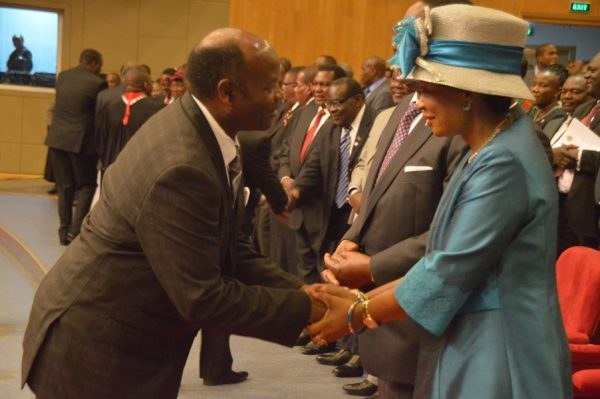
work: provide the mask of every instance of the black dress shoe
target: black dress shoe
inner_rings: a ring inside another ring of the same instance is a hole
[[[336,367],[332,370],[333,374],[337,377],[359,377],[363,375],[363,369],[360,360],[359,355],[353,355],[349,361],[345,364]]]
[[[331,352],[335,351],[336,347],[335,348],[335,343],[332,343],[324,345],[318,345],[312,342],[309,342],[309,343],[300,349],[301,353],[307,355],[314,355]]]
[[[321,364],[325,365],[338,366],[346,363],[352,356],[352,352],[346,349],[342,349],[337,352],[330,354],[322,354],[316,356],[316,360]]]
[[[302,332],[297,339],[294,345],[295,346],[304,346],[308,344],[311,340],[311,339],[310,335],[304,332]]]
[[[234,372],[236,371],[230,371],[229,373],[216,379],[203,379],[203,384],[209,386],[221,385],[230,384],[234,384],[239,383],[247,379],[249,373],[245,371]]]
[[[342,387],[345,392],[351,395],[362,396],[367,396],[372,395],[376,393],[378,389],[377,385],[372,383],[368,380],[364,380],[358,383],[346,384]]]

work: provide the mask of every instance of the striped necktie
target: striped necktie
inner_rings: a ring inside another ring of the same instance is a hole
[[[350,149],[350,134],[352,127],[343,130],[339,148],[340,152],[339,157],[338,178],[335,201],[338,208],[342,208],[346,204],[348,196],[349,173]]]

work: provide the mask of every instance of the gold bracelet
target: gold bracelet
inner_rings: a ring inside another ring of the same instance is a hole
[[[359,302],[364,302],[368,300],[367,296],[364,293],[357,289],[354,289],[350,290],[350,293],[355,294]]]
[[[368,310],[368,308],[369,300],[366,300],[363,304],[362,312],[363,320],[363,324],[370,329],[375,329],[379,327],[379,323],[374,319],[373,319]]]

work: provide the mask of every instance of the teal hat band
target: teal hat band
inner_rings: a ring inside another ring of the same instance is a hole
[[[521,71],[520,65],[524,49],[520,47],[508,46],[451,40],[434,40],[428,44],[429,51],[425,58],[428,61],[434,62],[446,65],[460,67],[482,70],[492,72],[516,75],[520,75]]]
[[[523,54],[523,47],[498,45],[492,44],[439,39],[431,41],[427,44],[428,50],[423,58],[428,61],[446,65],[514,75],[520,75],[520,64]],[[388,62],[401,68],[403,75],[407,76],[414,67],[416,58],[421,55],[421,47],[419,37],[414,25],[414,20],[407,21],[405,20],[398,24],[402,24],[402,28],[395,31],[394,41],[397,45],[397,52]]]

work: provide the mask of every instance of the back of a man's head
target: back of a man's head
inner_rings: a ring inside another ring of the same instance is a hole
[[[84,65],[101,64],[102,62],[102,57],[101,53],[94,49],[85,49],[81,52],[79,60],[80,64]]]
[[[131,65],[124,73],[124,83],[126,87],[126,91],[131,92],[146,92],[151,84],[151,79],[146,69],[143,65]]]

